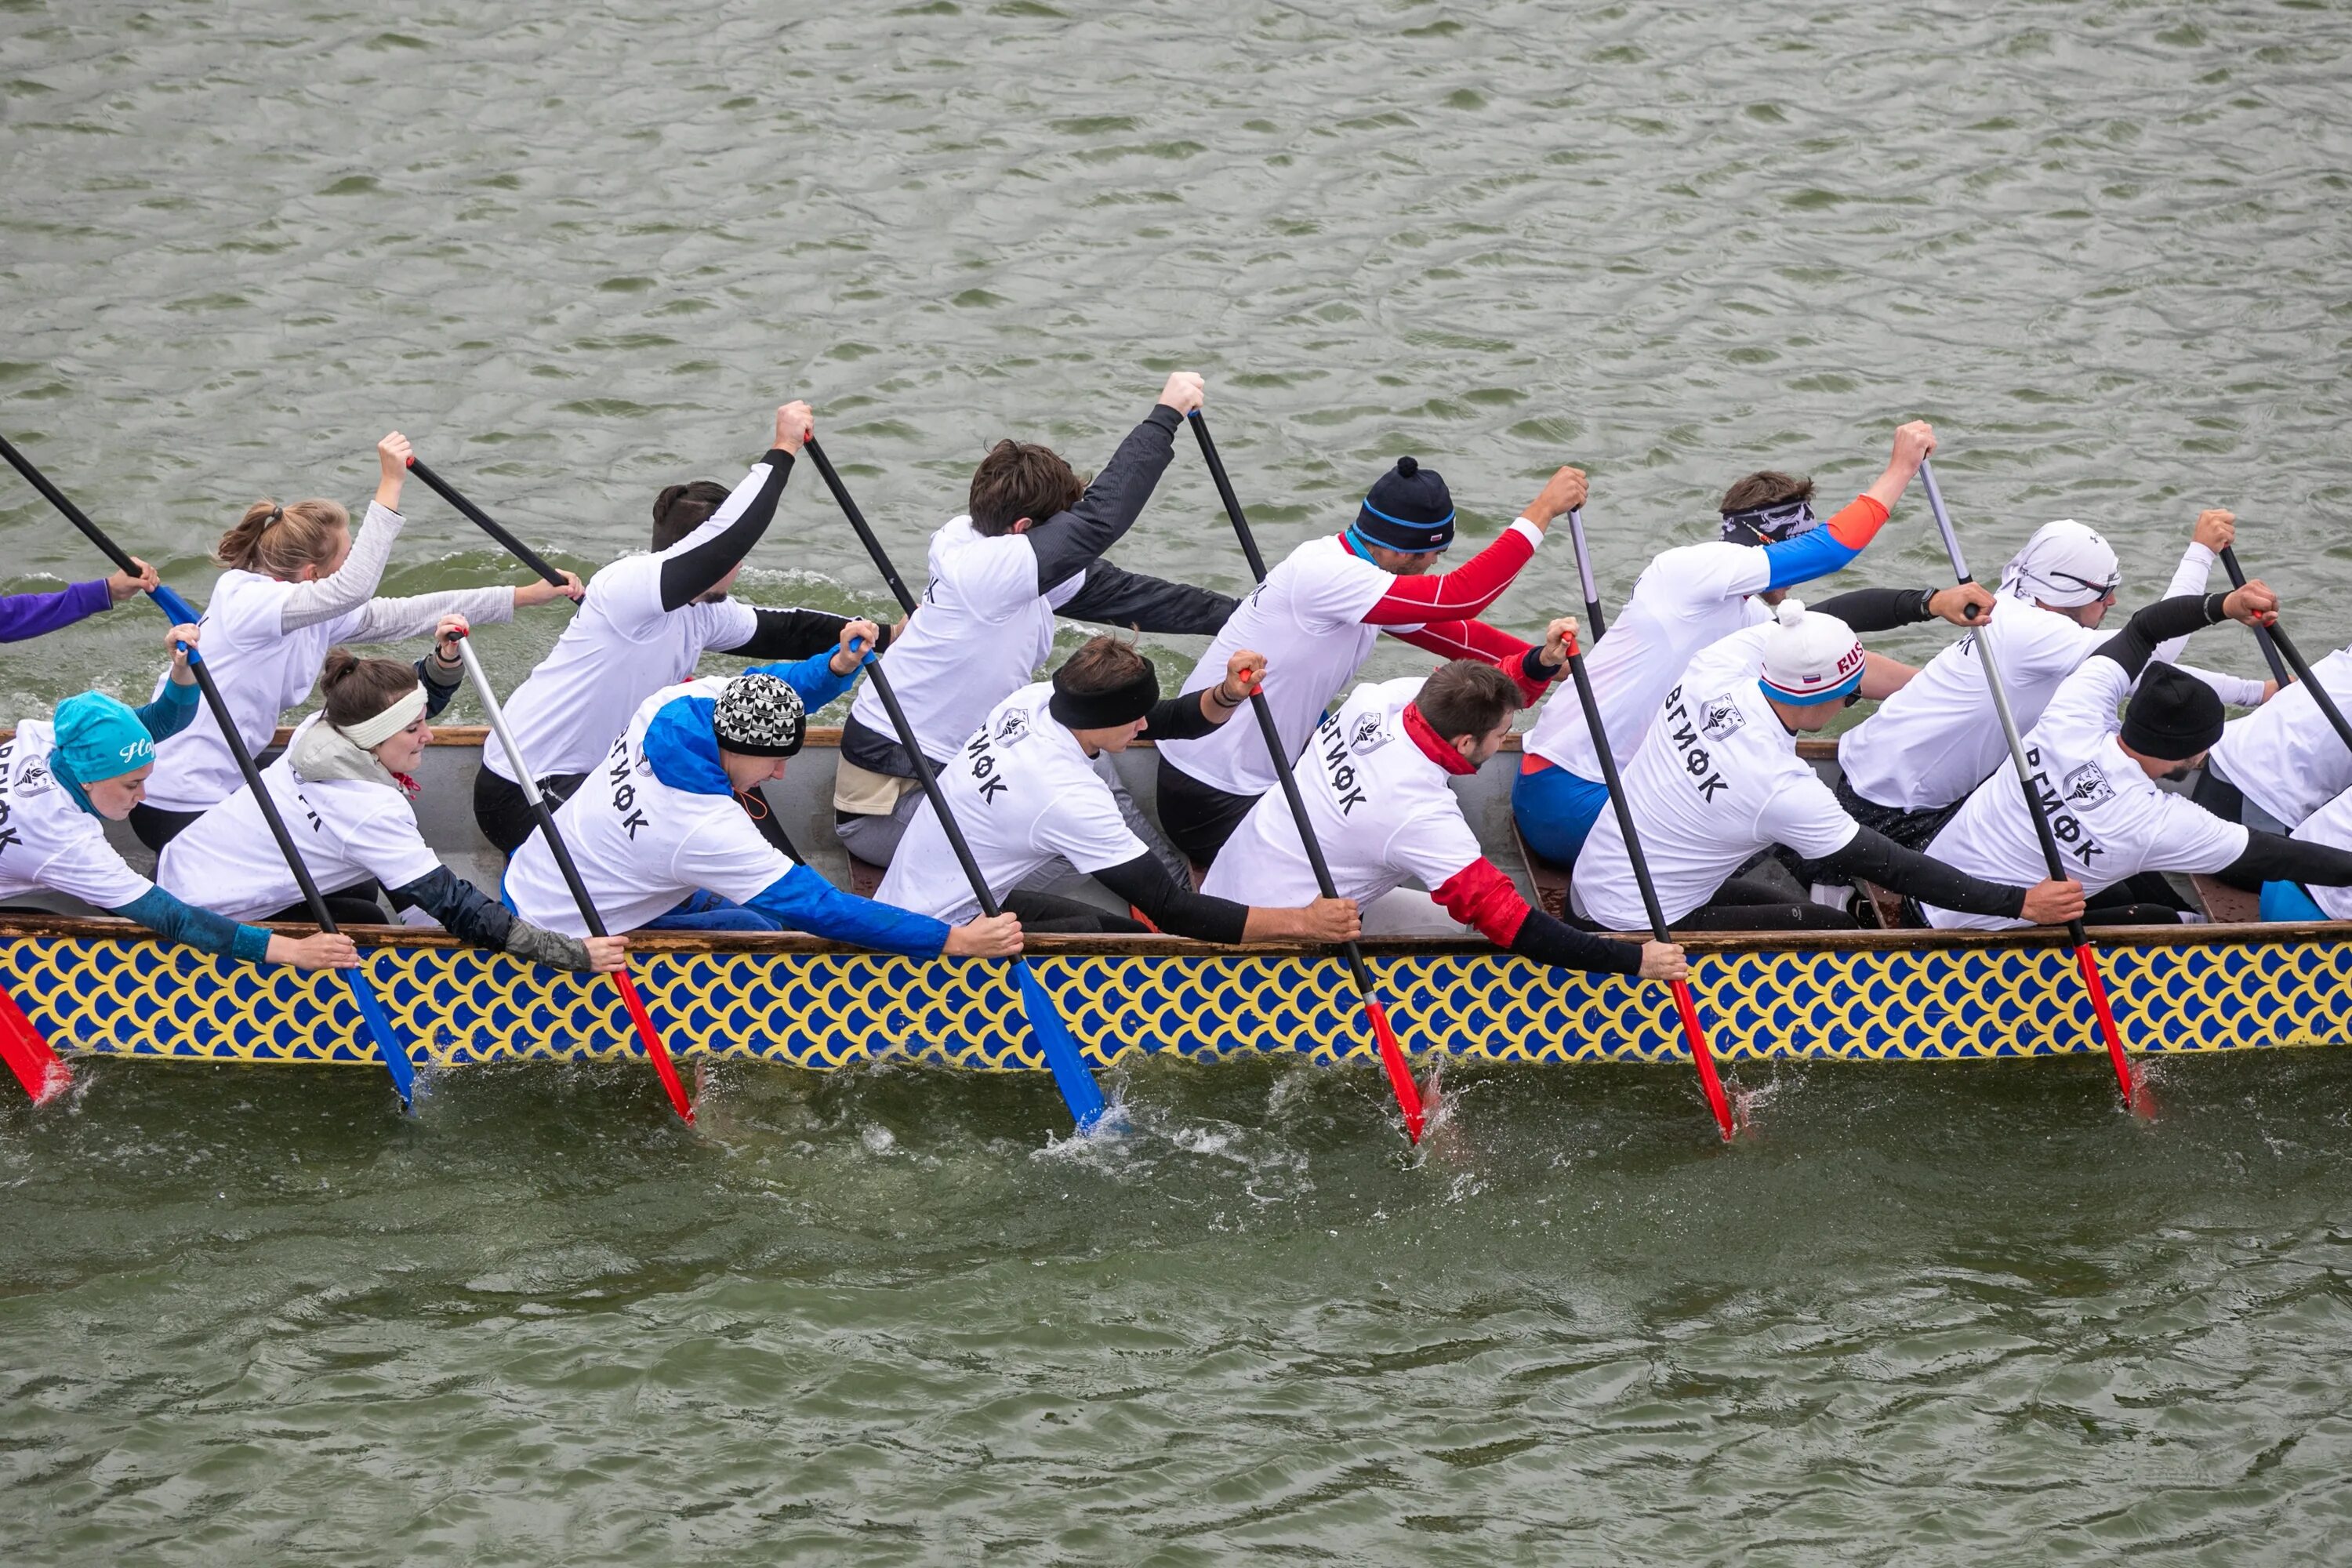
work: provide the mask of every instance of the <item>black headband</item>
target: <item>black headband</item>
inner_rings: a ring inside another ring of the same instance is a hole
[[[1067,685],[1068,665],[1057,669],[1053,678],[1054,693],[1049,702],[1049,712],[1056,721],[1072,730],[1110,729],[1142,719],[1159,700],[1160,689],[1156,671],[1147,660],[1137,677],[1118,687],[1101,692],[1080,693],[1072,691]]]

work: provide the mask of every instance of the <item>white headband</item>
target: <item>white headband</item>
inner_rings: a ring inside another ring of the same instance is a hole
[[[421,684],[394,700],[393,704],[373,718],[359,724],[348,726],[335,726],[338,731],[362,749],[371,750],[401,731],[424,715],[426,702],[425,693]]]

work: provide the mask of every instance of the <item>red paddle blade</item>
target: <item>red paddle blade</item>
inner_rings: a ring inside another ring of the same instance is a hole
[[[1673,981],[1671,988],[1703,1089],[1724,1140],[1730,1141],[1735,1135],[1735,1120],[1696,1013],[1694,997],[1685,981]]]
[[[1372,1025],[1381,1061],[1403,1116],[1410,1142],[1417,1145],[1422,1136],[1426,1119],[1420,1093],[1411,1073],[1407,1059],[1393,1033],[1383,1005],[1378,999],[1367,995],[1364,1005]]]
[[[2117,1026],[2115,1022],[2094,948],[2088,942],[2075,948],[2075,957],[2095,1010],[2095,1014],[2124,1099],[2136,1110],[2141,1110],[2137,1077],[2126,1053]]]
[[[653,1024],[626,968],[612,972],[614,980],[648,1056],[675,1110],[688,1126],[695,1122],[695,1114],[668,1050]]]
[[[59,1094],[70,1082],[70,1071],[10,996],[0,990],[0,1055],[37,1106]]]

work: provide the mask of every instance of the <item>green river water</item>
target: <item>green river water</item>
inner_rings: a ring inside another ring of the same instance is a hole
[[[2230,505],[2311,651],[2351,633],[2344,347],[2352,329],[2352,16],[2343,5],[1162,4],[285,6],[249,0],[0,0],[0,430],[198,599],[210,542],[257,494],[364,500],[389,427],[520,532],[583,572],[641,542],[654,489],[757,458],[777,401],[802,395],[905,571],[997,436],[1039,436],[1097,465],[1173,367],[1203,371],[1222,447],[1272,553],[1337,523],[1398,451],[1442,468],[1482,540],[1566,460],[1595,476],[1588,519],[1611,604],[1656,548],[1707,536],[1714,495],[1750,467],[1810,468],[1836,500],[1871,478],[1900,418],[1937,422],[1943,484],[1987,575],[2039,521],[2073,514],[2116,541],[2136,605],[2162,585],[2200,505]],[[697,1132],[674,1123],[642,1070],[491,1069],[445,1075],[405,1121],[374,1073],[96,1065],[60,1105],[0,1101],[0,1563],[1983,1562],[2338,1563],[2352,1555],[2351,1065],[2317,1050],[2164,1064],[2154,1123],[2120,1115],[2103,1062],[1736,1069],[1757,1131],[1717,1146],[1685,1069],[1454,1070],[1451,1121],[1420,1154],[1402,1148],[1373,1068],[1152,1064],[1122,1075],[1132,1131],[1073,1147],[1046,1079],[718,1069]],[[162,652],[155,616],[132,609],[0,654],[0,720],[90,685],[142,695]],[[881,610],[880,584],[805,474],[744,580],[751,597]],[[1245,573],[1189,447],[1118,560],[1232,590]],[[0,584],[25,590],[93,574],[92,554],[11,477],[0,490]],[[418,486],[392,591],[517,575]],[[1945,571],[1916,495],[1849,581],[1911,584]],[[1548,548],[1492,617],[1525,631],[1580,599],[1567,550]],[[550,608],[480,639],[510,685],[562,626]],[[2194,657],[2252,673],[2252,646],[2214,631]]]

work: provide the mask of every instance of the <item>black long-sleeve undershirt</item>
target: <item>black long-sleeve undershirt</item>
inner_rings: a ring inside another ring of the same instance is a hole
[[[1088,567],[1121,538],[1137,520],[1172,458],[1172,438],[1181,416],[1171,407],[1158,404],[1125,439],[1072,509],[1034,524],[1027,533],[1036,562],[1040,595]]]
[[[1936,589],[1861,588],[1842,593],[1826,600],[1807,605],[1809,609],[1842,619],[1857,634],[1869,634],[1892,630],[1936,618],[1928,606]]]
[[[1598,935],[1567,924],[1537,909],[1530,908],[1508,950],[1550,966],[1595,973],[1632,975],[1639,973],[1643,950],[1640,944]]]
[[[2258,887],[2264,881],[2287,881],[2330,886],[2352,886],[2352,852],[2328,845],[2250,829],[2248,848],[2239,858],[2217,875],[2237,886]]]
[[[1244,941],[1248,907],[1180,887],[1158,858],[1148,852],[1130,860],[1093,873],[1098,882],[1139,910],[1165,933],[1212,942],[1236,943]]]
[[[1153,633],[1210,635],[1219,632],[1239,605],[1235,598],[1203,588],[1129,572],[1104,559],[1097,559],[1085,568],[1085,581],[1076,595],[1056,611],[1060,616]]]
[[[794,460],[791,453],[772,448],[761,460],[770,471],[740,514],[722,530],[696,547],[663,560],[660,577],[661,602],[664,611],[676,611],[711,588],[745,558],[769,527]]]
[[[720,650],[731,656],[767,661],[805,658],[837,648],[842,629],[850,617],[803,608],[774,609],[754,605],[757,626],[751,637],[735,647]],[[873,651],[878,652],[889,645],[890,626],[881,626],[879,638]]]
[[[1898,844],[1870,828],[1863,827],[1845,847],[1817,863],[1842,881],[1862,878],[1909,897],[1922,904],[1974,914],[2015,918],[2021,917],[2025,889],[1983,880]]]
[[[421,907],[460,940],[496,951],[505,951],[515,915],[503,905],[457,876],[446,867],[437,867],[434,871],[409,883],[388,890],[395,910],[412,906]]]

